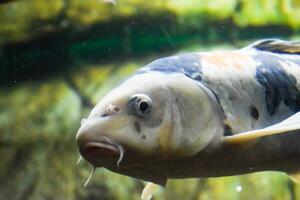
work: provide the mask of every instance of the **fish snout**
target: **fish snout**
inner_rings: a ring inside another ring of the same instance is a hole
[[[79,151],[83,158],[89,162],[96,167],[102,167],[107,164],[114,165],[119,164],[118,158],[122,155],[123,156],[124,151],[122,146],[117,142],[101,133],[101,132],[106,130],[101,130],[100,125],[101,121],[97,120],[87,120],[80,128],[77,133],[76,138],[77,143]]]
[[[96,135],[95,130],[97,125],[97,121],[95,120],[89,120],[85,119],[81,121],[81,126],[77,132],[76,137],[76,141],[79,148],[82,148],[87,142],[95,140]]]

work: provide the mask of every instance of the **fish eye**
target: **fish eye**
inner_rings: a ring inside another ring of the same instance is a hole
[[[139,117],[143,117],[147,116],[150,112],[152,107],[152,103],[151,99],[147,96],[142,94],[136,94],[131,97],[129,103],[131,112],[135,115]]]

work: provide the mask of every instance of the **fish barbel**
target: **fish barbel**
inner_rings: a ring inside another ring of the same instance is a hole
[[[205,52],[184,54],[158,59],[140,69],[130,78],[107,94],[93,109],[78,131],[76,138],[81,156],[95,167],[103,167],[118,173],[164,186],[168,179],[177,179],[197,177],[215,177],[236,175],[260,171],[279,171],[288,173],[299,181],[300,156],[300,43],[273,39],[259,41],[239,50]],[[155,186],[149,185],[143,193],[144,199],[152,198],[149,192]]]

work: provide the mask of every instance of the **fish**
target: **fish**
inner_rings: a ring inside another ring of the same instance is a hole
[[[157,185],[166,186],[167,179],[204,178],[230,176],[265,171],[278,171],[287,173],[296,181],[300,181],[300,46],[300,42],[295,42],[276,39],[263,39],[237,50],[220,50],[208,52],[194,52],[171,56],[158,59],[137,70],[134,74],[118,86],[110,91],[91,111],[87,119],[83,121],[76,135],[76,140],[79,151],[83,158],[95,168],[103,167],[114,172],[149,182],[142,193],[142,199],[150,199],[154,189]]]

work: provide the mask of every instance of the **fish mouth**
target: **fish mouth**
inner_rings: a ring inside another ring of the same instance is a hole
[[[120,166],[120,164],[123,158],[125,152],[123,146],[118,143],[117,143],[106,137],[104,137],[103,140],[91,141],[85,143],[81,145],[80,144],[79,150],[83,158],[96,167],[102,167],[106,165],[107,164]]]
[[[114,156],[119,154],[117,147],[114,146],[114,145],[102,142],[89,142],[85,145],[85,149],[84,150],[86,154],[92,154],[93,152],[97,152],[103,156]]]

